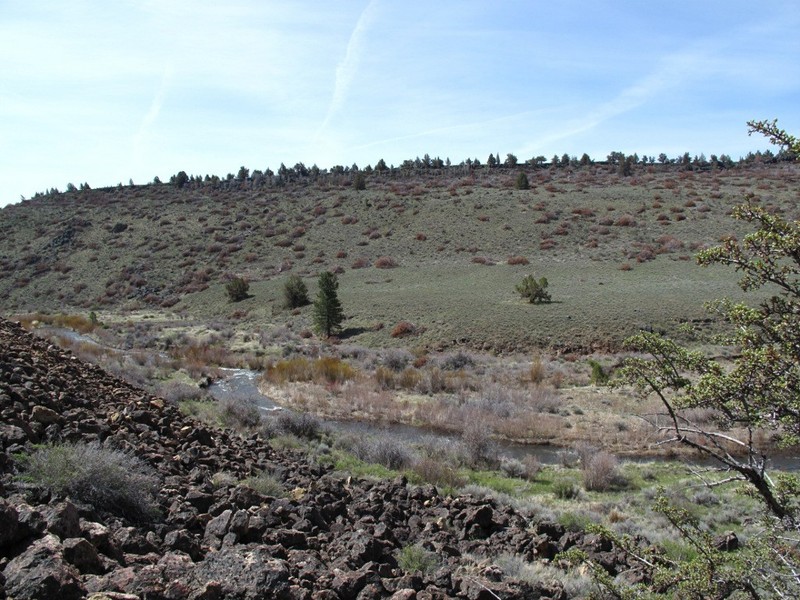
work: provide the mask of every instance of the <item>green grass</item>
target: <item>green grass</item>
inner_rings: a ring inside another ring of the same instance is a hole
[[[378,464],[365,462],[359,459],[347,452],[335,449],[330,454],[319,457],[318,460],[326,464],[331,464],[336,471],[345,472],[353,476],[358,477],[378,479],[389,479],[401,475],[399,471],[390,469]]]

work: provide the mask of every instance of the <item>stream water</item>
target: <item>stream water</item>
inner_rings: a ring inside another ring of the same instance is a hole
[[[357,421],[324,420],[323,423],[336,431],[393,438],[399,441],[414,444],[442,441],[455,440],[455,436],[425,428],[401,424],[385,424]],[[208,391],[216,400],[229,399],[252,401],[264,412],[284,410],[258,389],[259,372],[242,369],[221,369],[225,377],[209,386]],[[563,459],[563,449],[546,445],[524,444],[496,441],[500,455],[521,459],[527,456],[534,456],[541,464],[559,464]],[[800,470],[800,456],[781,455],[773,459],[772,464],[773,468],[796,471]],[[646,457],[626,456],[626,460],[641,461],[672,460],[676,459]],[[699,460],[691,460],[695,466],[713,465],[713,461]]]
[[[219,369],[225,376],[208,387],[209,394],[216,400],[229,399],[254,402],[264,413],[284,410],[258,389],[258,372],[245,369],[226,369]],[[336,431],[393,438],[406,443],[418,444],[432,442],[454,440],[455,436],[424,428],[401,424],[380,424],[357,421],[324,420],[323,423]],[[531,455],[544,464],[557,464],[562,461],[563,449],[551,446],[521,444],[499,441],[497,443],[499,454],[520,459]],[[788,454],[773,457],[770,467],[792,471],[800,471],[800,456]],[[58,335],[77,341],[99,344],[95,339],[68,329],[56,328],[47,328],[49,333]],[[625,456],[626,460],[642,461],[663,460],[672,460],[667,458]],[[694,465],[712,465],[713,461],[693,460]]]

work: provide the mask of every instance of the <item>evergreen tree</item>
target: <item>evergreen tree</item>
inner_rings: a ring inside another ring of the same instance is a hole
[[[331,272],[327,271],[320,274],[318,281],[318,293],[313,308],[313,317],[315,328],[319,334],[328,337],[341,328],[341,324],[344,319],[342,307],[337,295],[338,285],[338,281],[336,275]]]
[[[285,283],[283,292],[284,296],[284,307],[291,309],[298,308],[306,305],[310,303],[308,296],[308,292],[307,287],[299,275],[290,275]]]

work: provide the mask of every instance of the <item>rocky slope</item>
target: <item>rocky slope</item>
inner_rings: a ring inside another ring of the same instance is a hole
[[[530,561],[552,559],[558,551],[577,545],[584,548],[612,573],[626,569],[623,560],[604,539],[567,532],[558,524],[534,521],[508,507],[486,499],[441,496],[433,486],[411,487],[404,479],[376,482],[341,478],[300,455],[274,449],[257,436],[245,439],[229,431],[213,429],[180,415],[178,409],[33,336],[12,322],[0,321],[0,598],[74,598],[163,599],[268,598],[305,599],[450,598],[567,598],[562,585],[554,580],[534,583],[509,579],[491,562],[498,554],[513,554]],[[147,522],[135,521],[26,484],[20,478],[20,454],[31,452],[33,445],[69,441],[94,442],[133,453],[158,471],[160,514]],[[405,572],[397,563],[398,550],[416,543],[435,553],[441,566],[430,572]],[[278,475],[290,498],[272,498],[234,481],[266,471]],[[212,485],[212,476],[231,473],[230,483]]]

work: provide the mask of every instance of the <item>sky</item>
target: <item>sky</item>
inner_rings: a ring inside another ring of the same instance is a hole
[[[306,166],[373,165],[381,158],[393,165],[427,154],[454,162],[512,153],[520,159],[567,154],[602,160],[612,151],[643,155],[727,154],[735,158],[770,147],[766,139],[747,136],[747,120],[776,118],[786,130],[800,136],[800,4],[796,1],[721,0],[662,2],[631,0],[482,0],[428,1],[409,0],[279,1],[263,0],[0,0],[0,207],[42,191],[87,182],[92,187],[165,180],[182,169],[191,175],[236,173],[240,166],[263,170],[303,162]]]

